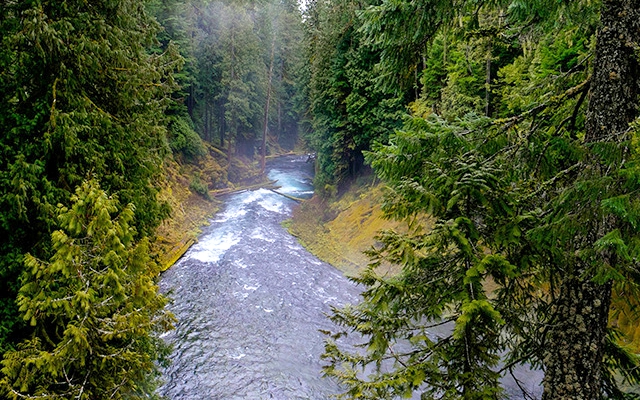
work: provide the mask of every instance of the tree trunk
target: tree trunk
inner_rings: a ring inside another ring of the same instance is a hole
[[[491,75],[491,69],[492,47],[490,43],[486,60],[485,74],[486,72],[485,89],[485,116],[490,117],[490,107]]]
[[[217,109],[218,111],[218,129],[220,145],[222,149],[225,147],[225,134],[227,127],[225,115],[225,108],[223,100],[219,100]]]
[[[637,114],[638,100],[638,63],[633,46],[637,46],[640,39],[640,0],[605,0],[602,7],[601,18],[601,25],[597,38],[596,51],[586,123],[586,141],[590,142],[618,140],[610,135],[625,132],[628,128],[629,123],[633,121]]]
[[[603,348],[607,327],[611,289],[611,284],[600,285],[591,281],[586,277],[579,277],[587,268],[579,268],[563,280],[554,309],[554,317],[551,321],[550,328],[545,345],[546,352],[544,362],[546,368],[544,382],[543,400],[560,399],[567,400],[602,399],[602,370]]]
[[[271,98],[271,92],[273,69],[275,49],[276,38],[274,33],[272,41],[269,70],[268,72],[267,93],[264,116],[264,129],[261,148],[261,172],[264,173],[266,166],[266,152],[268,129],[269,118],[268,117]]]
[[[566,269],[567,273],[561,278],[560,287],[554,306],[553,314],[545,345],[545,371],[543,400],[560,399],[603,399],[602,387],[603,375],[603,353],[606,337],[612,283],[599,284],[593,281],[594,277],[586,262],[577,261],[575,267]],[[601,26],[597,36],[596,50],[586,122],[585,142],[619,141],[637,114],[638,80],[638,63],[632,46],[640,40],[640,0],[604,0],[601,13]],[[615,226],[615,220],[611,217],[593,215],[589,235],[579,242],[586,242],[586,246],[593,246],[595,241]],[[591,168],[595,178],[604,176],[608,172],[594,159]],[[615,268],[615,258],[598,260]]]
[[[238,132],[236,114],[236,104],[231,104],[230,122],[231,130],[227,136],[228,147],[227,154],[227,180],[230,181],[230,175],[233,153],[233,139],[237,140]],[[235,74],[235,45],[234,24],[231,25],[230,46],[230,52],[231,56],[230,65],[230,79],[232,83],[236,79]],[[230,94],[233,89],[230,86]]]
[[[283,127],[282,124],[282,102],[278,100],[277,105],[277,123],[276,140],[278,143],[283,132],[282,131]]]
[[[189,86],[189,94],[187,98],[187,110],[190,117],[193,118],[193,114],[195,106],[195,91],[194,86],[193,84]]]
[[[215,118],[215,102],[211,101],[213,102],[209,105],[209,135],[208,142],[213,143],[215,135],[215,125],[216,127]]]
[[[210,129],[209,131],[210,126],[209,119],[210,118],[209,111],[209,106],[207,102],[205,102],[204,110],[203,127],[204,135],[204,139],[205,141],[209,141],[210,133]]]

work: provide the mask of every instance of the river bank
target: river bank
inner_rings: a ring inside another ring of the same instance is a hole
[[[369,258],[363,253],[375,244],[375,236],[378,231],[389,229],[400,230],[404,229],[401,223],[384,219],[381,208],[382,192],[382,185],[369,181],[364,180],[352,184],[349,189],[337,198],[330,200],[325,200],[315,196],[294,210],[292,218],[287,224],[290,233],[298,238],[301,244],[320,259],[336,267],[348,276],[354,276],[369,264]],[[386,270],[391,273],[396,272],[391,266],[385,266]]]
[[[158,197],[172,208],[170,216],[158,227],[153,245],[163,271],[172,266],[197,240],[198,236],[211,218],[219,211],[223,201],[221,197],[245,188],[268,184],[267,180],[260,172],[257,161],[233,159],[231,173],[227,172],[227,155],[207,143],[208,152],[195,160],[167,160],[164,167],[165,177]]]
[[[348,276],[354,276],[368,264],[368,257],[363,253],[373,245],[376,232],[386,229],[401,229],[400,223],[383,219],[381,209],[382,185],[364,179],[352,184],[348,190],[332,200],[324,200],[316,196],[306,200],[298,207],[294,208],[292,218],[285,223],[290,233],[298,238],[301,244],[320,259],[332,265]],[[214,149],[210,149],[200,160],[188,162],[168,161],[165,166],[166,179],[159,196],[171,207],[171,216],[163,222],[157,231],[154,247],[163,271],[172,266],[197,240],[198,236],[223,204],[222,196],[255,184],[268,185],[267,179],[261,176],[256,162],[238,161],[235,167],[240,181],[234,183],[224,182],[224,188],[219,188],[227,155],[221,155]],[[194,182],[199,182],[207,190],[199,192],[194,189]],[[288,153],[270,157],[274,158],[293,154]]]

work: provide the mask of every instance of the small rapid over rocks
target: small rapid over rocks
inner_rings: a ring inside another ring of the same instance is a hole
[[[323,334],[318,330],[330,330],[335,328],[325,315],[330,311],[330,306],[356,302],[359,290],[337,270],[310,254],[281,226],[281,222],[289,217],[296,202],[269,190],[261,189],[228,196],[225,210],[216,216],[197,242],[180,261],[162,275],[160,286],[174,300],[170,308],[177,318],[176,328],[163,338],[174,346],[170,359],[172,363],[164,372],[164,384],[158,392],[170,399],[326,399],[341,390],[335,382],[322,377],[320,356],[323,351]],[[307,156],[286,156],[273,161],[268,165],[270,179],[277,180],[278,192],[300,198],[312,196],[312,163],[306,163]]]

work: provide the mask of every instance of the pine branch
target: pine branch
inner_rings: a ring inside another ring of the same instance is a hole
[[[554,107],[569,99],[570,99],[581,93],[589,88],[591,77],[589,76],[586,80],[575,86],[566,90],[565,92],[558,96],[554,96],[548,101],[540,104],[518,115],[502,119],[496,119],[491,125],[503,125],[501,129],[506,130],[530,116],[534,116],[550,107]]]

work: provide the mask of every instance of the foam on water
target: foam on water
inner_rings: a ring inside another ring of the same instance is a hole
[[[241,203],[246,205],[247,204],[256,203],[254,202],[260,201],[271,194],[271,191],[264,189],[259,189],[257,190],[250,191],[244,193],[241,200]]]
[[[247,214],[247,209],[240,206],[230,206],[227,210],[222,213],[218,214],[211,222],[217,223],[221,223],[226,222],[232,219],[237,219],[235,218],[241,217]]]
[[[190,258],[203,262],[214,263],[218,262],[223,254],[232,247],[240,242],[240,236],[239,236],[232,232],[221,235],[213,235],[205,238],[195,245],[189,255]]]
[[[258,202],[260,206],[268,211],[280,214],[283,214],[287,212],[284,202],[281,200],[276,200],[272,198],[268,198]]]
[[[263,240],[268,242],[270,243],[274,243],[275,241],[276,240],[272,237],[274,236],[269,237],[263,228],[259,227],[253,231],[250,237],[253,239]]]
[[[245,299],[249,296],[249,294],[245,292],[244,293],[238,292],[233,292],[233,296],[236,297],[240,298]]]
[[[233,264],[242,269],[246,269],[248,266],[244,263],[239,260],[235,260],[234,259]]]

